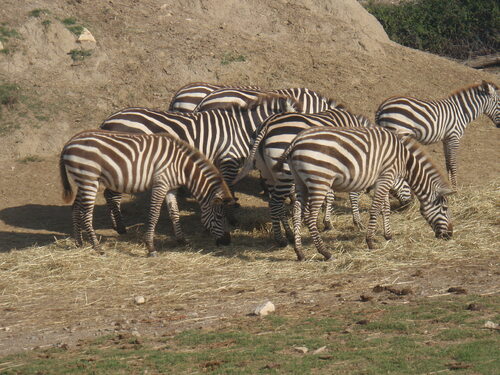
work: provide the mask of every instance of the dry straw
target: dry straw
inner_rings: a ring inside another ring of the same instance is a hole
[[[106,231],[106,240],[102,247],[107,256],[98,256],[89,247],[76,249],[71,238],[57,239],[51,245],[14,250],[0,254],[0,305],[6,326],[23,328],[38,327],[41,320],[46,327],[66,324],[71,321],[93,322],[97,317],[115,319],[126,309],[139,309],[133,302],[134,295],[146,296],[146,308],[172,320],[173,313],[189,305],[204,309],[215,308],[222,303],[241,303],[241,295],[253,303],[260,296],[275,294],[282,289],[304,288],[325,284],[331,280],[361,273],[390,274],[407,267],[424,267],[430,264],[446,264],[460,260],[490,260],[490,264],[498,264],[499,235],[498,231],[499,183],[495,183],[479,188],[466,187],[450,198],[450,208],[453,214],[455,233],[451,241],[436,240],[431,229],[420,215],[417,202],[409,209],[391,214],[394,241],[385,242],[379,227],[377,234],[379,249],[368,252],[363,234],[353,227],[345,201],[337,202],[336,229],[321,234],[335,255],[333,260],[325,263],[315,249],[306,230],[302,231],[305,239],[307,262],[298,263],[291,246],[281,249],[273,247],[266,218],[262,215],[266,203],[254,198],[245,199],[241,224],[242,229],[233,232],[233,245],[226,247],[216,247],[206,233],[190,233],[191,247],[175,247],[171,238],[160,234],[157,239],[164,249],[157,258],[147,258],[145,249],[140,243],[141,235],[138,230],[122,240]],[[366,196],[361,202],[365,220],[369,200]],[[257,209],[248,208],[248,202],[255,202]],[[199,223],[199,217],[194,217],[192,223]]]

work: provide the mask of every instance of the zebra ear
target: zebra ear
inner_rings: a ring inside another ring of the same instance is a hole
[[[493,95],[495,92],[496,91],[494,87],[488,82],[483,80],[481,85],[481,89],[487,94],[489,95]]]

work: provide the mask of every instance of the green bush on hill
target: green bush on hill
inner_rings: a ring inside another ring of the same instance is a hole
[[[366,4],[367,10],[375,16],[381,23],[391,39],[400,44],[438,54],[460,59],[465,59],[469,57],[494,53],[500,50],[500,6],[498,0],[419,0],[403,2],[398,5],[376,3],[372,0]]]

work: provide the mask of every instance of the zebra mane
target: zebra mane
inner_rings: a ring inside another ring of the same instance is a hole
[[[202,160],[217,177],[221,182],[221,187],[223,191],[223,200],[232,199],[232,194],[220,171],[215,166],[208,158],[197,149],[193,146],[175,136],[168,133],[159,133],[157,134],[152,134],[153,136],[164,137],[168,138],[174,143],[182,150],[187,152],[193,155],[197,159]]]
[[[488,92],[488,86],[490,86],[494,88],[494,90],[498,91],[499,87],[494,83],[486,81],[483,80],[481,83],[476,84],[472,84],[456,90],[452,92],[448,97],[452,97],[460,94],[464,92],[471,91],[482,92],[480,91]]]
[[[405,146],[412,155],[419,159],[427,164],[435,177],[435,178],[439,180],[439,186],[443,188],[451,190],[447,181],[440,169],[439,169],[421,144],[413,138],[408,136],[402,136],[395,134],[399,139]]]
[[[302,103],[291,97],[279,94],[268,92],[265,93],[259,93],[254,101],[247,103],[246,109],[251,110],[255,109],[259,106],[266,104],[275,100],[280,100],[285,101],[298,112],[303,112]]]

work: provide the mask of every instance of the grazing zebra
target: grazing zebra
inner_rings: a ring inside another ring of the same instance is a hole
[[[256,90],[260,90],[260,88],[256,86],[231,86],[217,85],[200,82],[194,82],[186,85],[180,88],[175,94],[169,106],[168,111],[173,111],[187,113],[193,112],[203,98],[214,91],[224,88]]]
[[[383,128],[351,128],[347,129],[322,127],[304,130],[293,141],[280,158],[274,169],[279,170],[286,159],[295,181],[296,197],[293,212],[293,220],[295,243],[295,251],[299,260],[304,260],[300,232],[302,210],[304,210],[304,218],[317,249],[327,260],[332,256],[326,249],[317,229],[317,218],[321,205],[330,189],[337,191],[363,191],[374,186],[375,192],[369,212],[370,216],[367,229],[366,240],[369,249],[373,249],[377,217],[381,211],[384,221],[384,237],[389,240],[392,236],[388,222],[389,210],[388,191],[398,177],[405,179],[421,203],[420,212],[431,226],[437,238],[450,239],[453,230],[448,211],[446,195],[452,193],[445,180],[416,141],[407,138],[402,140],[395,134]]]
[[[497,86],[492,83],[483,81],[482,83],[461,89],[453,93],[449,97],[439,100],[424,100],[408,97],[393,97],[388,99],[379,106],[376,115],[376,123],[401,135],[409,135],[425,145],[435,143],[439,141],[443,141],[447,172],[453,188],[457,186],[456,176],[457,170],[457,163],[456,159],[459,142],[464,133],[466,126],[480,115],[484,113],[495,123],[496,127],[500,127],[500,97]]]
[[[64,190],[63,197],[66,203],[72,200],[73,192],[68,176],[72,178],[78,188],[73,205],[73,226],[75,239],[78,246],[83,244],[82,225],[95,250],[99,252],[99,244],[92,225],[93,208],[98,189],[101,182],[110,192],[134,193],[152,189],[151,204],[145,236],[145,240],[150,256],[156,255],[153,239],[155,227],[159,217],[161,205],[166,196],[181,185],[185,185],[201,205],[201,222],[216,238],[216,244],[230,244],[230,234],[226,231],[223,213],[225,205],[232,202],[231,192],[219,172],[209,160],[187,143],[167,134],[157,134],[153,135],[121,133],[100,130],[80,132],[67,142],[60,155],[60,174]],[[124,231],[119,202],[109,195],[105,195],[115,229]],[[175,232],[180,232],[178,217],[172,217]]]
[[[272,170],[278,159],[297,134],[306,129],[319,126],[338,127],[373,127],[370,121],[362,116],[354,115],[342,108],[333,108],[321,113],[311,114],[288,113],[275,115],[268,119],[258,130],[258,134],[247,159],[235,182],[243,178],[253,167],[253,159],[265,182],[270,193],[269,206],[273,229],[274,239],[279,246],[286,246],[288,242],[283,236],[281,230],[282,225],[289,240],[293,242],[293,232],[289,226],[285,213],[284,201],[291,193],[293,185],[293,178],[286,164],[279,172]],[[403,206],[412,199],[409,186],[402,180],[397,180],[393,190]],[[362,228],[359,210],[359,192],[353,192],[349,194],[353,213],[353,221],[356,226]],[[333,203],[333,194],[328,194],[324,220],[325,229],[331,229],[331,207]]]
[[[207,83],[193,83],[185,86],[178,90],[171,102],[169,108],[170,111],[188,112],[205,110],[223,107],[229,102],[240,105],[253,101],[257,94],[272,93],[289,97],[294,99],[301,104],[302,109],[301,112],[308,113],[314,113],[321,112],[336,106],[335,101],[325,97],[314,91],[307,88],[294,88],[271,90],[264,90],[256,86],[235,86],[215,85]],[[234,93],[238,91],[240,95]]]
[[[247,157],[250,146],[250,140],[262,120],[274,114],[283,112],[300,110],[299,104],[293,100],[276,94],[260,94],[256,100],[243,107],[233,105],[228,108],[189,114],[182,114],[171,112],[156,111],[144,108],[128,108],[113,114],[100,125],[101,129],[124,132],[147,133],[153,133],[166,132],[180,138],[199,150],[220,169],[225,180],[230,184],[238,172],[241,162]],[[177,203],[175,195],[170,197],[172,209],[176,211]],[[115,193],[116,199],[120,199],[119,195]]]

